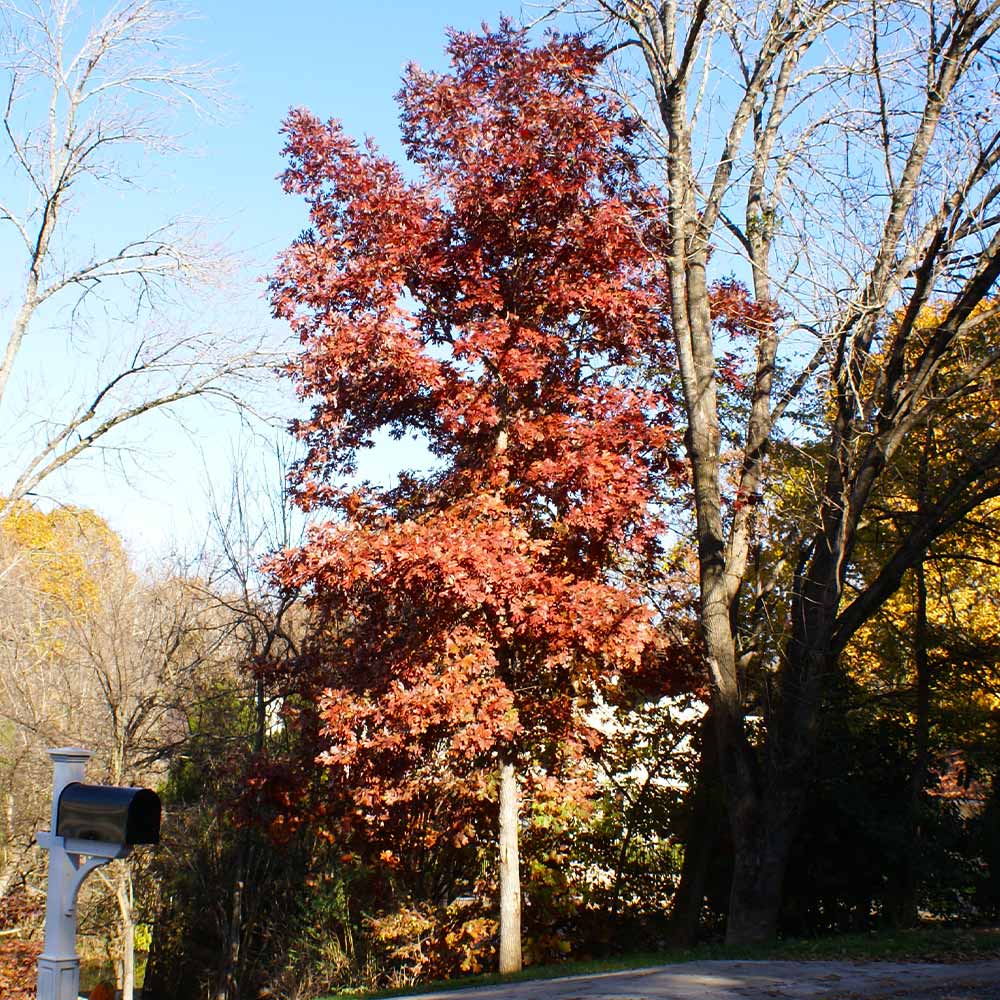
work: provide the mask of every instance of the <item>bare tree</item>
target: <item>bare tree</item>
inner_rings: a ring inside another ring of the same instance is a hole
[[[295,594],[269,590],[259,564],[274,548],[294,542],[301,527],[283,496],[280,478],[289,458],[278,449],[273,467],[254,480],[246,455],[237,456],[231,494],[211,499],[212,537],[195,559],[138,571],[115,534],[92,512],[65,507],[44,513],[22,500],[0,524],[0,898],[12,886],[37,883],[44,877],[33,837],[48,811],[49,764],[44,749],[75,742],[93,749],[92,778],[116,784],[159,785],[173,764],[189,760],[199,740],[207,741],[220,769],[232,768],[237,788],[275,721],[275,697],[250,667],[284,657],[295,649],[302,616]],[[225,882],[206,887],[219,927],[217,996],[237,997],[241,981],[257,973],[244,942],[260,919],[266,895],[254,881],[269,860],[244,829],[226,838]],[[134,930],[143,913],[156,911],[157,878],[144,870],[150,860],[140,854],[109,867],[88,884],[83,910],[100,914],[99,935],[112,921],[116,930],[108,945],[123,998],[131,995],[135,985]],[[196,877],[201,874],[195,846],[184,840],[180,804],[173,809],[162,852],[175,852],[165,866],[190,867]],[[204,725],[205,714],[233,715],[234,699],[245,707],[218,732]],[[213,812],[221,802],[204,804]]]
[[[221,613],[233,624],[242,668],[249,673],[256,664],[270,663],[298,655],[305,611],[298,593],[276,588],[261,571],[264,558],[301,542],[304,529],[302,519],[297,517],[284,488],[283,478],[291,460],[280,440],[271,451],[274,463],[266,463],[253,476],[246,461],[236,456],[229,497],[211,496],[212,525],[217,558],[207,591],[218,603]],[[239,1000],[246,983],[249,964],[245,944],[256,922],[255,897],[259,897],[262,887],[253,883],[253,872],[261,867],[255,860],[250,829],[243,829],[238,835],[228,899],[222,918],[224,949],[213,1000]],[[280,701],[280,696],[268,690],[261,673],[253,677],[253,726],[246,759],[258,758],[264,749],[268,718]]]
[[[233,620],[205,590],[201,581],[179,570],[143,577],[136,573],[117,539],[89,512],[65,511],[58,516],[30,513],[42,530],[56,523],[61,528],[49,549],[31,546],[32,536],[20,542],[0,526],[0,613],[4,624],[0,634],[0,755],[5,820],[0,841],[5,863],[0,871],[0,895],[16,878],[39,877],[37,852],[31,852],[32,836],[47,814],[45,748],[75,742],[94,750],[92,776],[117,785],[156,784],[188,737],[187,717],[191,706],[232,669],[237,656]],[[88,900],[98,896],[101,882],[116,925],[112,948],[122,997],[131,997],[135,984],[134,947],[137,905],[133,871],[142,858],[117,862],[88,887]]]
[[[9,174],[0,196],[0,246],[10,247],[9,266],[17,260],[20,282],[0,356],[0,404],[6,412],[1,431],[8,443],[19,434],[27,438],[0,503],[0,514],[56,471],[89,449],[106,446],[108,434],[145,413],[195,397],[237,402],[240,382],[260,371],[268,360],[244,332],[234,336],[205,330],[196,321],[149,323],[151,307],[193,295],[209,281],[220,279],[225,257],[201,238],[198,225],[177,218],[136,229],[123,242],[104,246],[96,235],[102,223],[83,228],[87,202],[114,187],[134,192],[141,162],[176,149],[170,119],[174,111],[211,112],[220,98],[211,66],[180,61],[176,34],[181,15],[167,0],[121,0],[87,30],[73,0],[0,0],[0,71],[5,87],[2,134]],[[61,302],[63,327],[82,344],[89,307],[100,304],[102,322],[111,326],[92,360],[88,383],[74,386],[64,411],[11,415],[11,382],[27,339],[54,320]],[[114,325],[116,310],[126,322]]]
[[[95,719],[95,731],[88,742],[102,757],[109,783],[117,785],[144,784],[162,778],[166,764],[187,738],[186,714],[201,686],[231,670],[234,650],[233,624],[195,581],[169,575],[142,587],[127,566],[105,579],[101,603],[92,613],[74,615],[69,622],[75,665],[91,688],[93,702],[85,716]],[[124,1000],[130,1000],[135,986],[134,952],[136,919],[134,860],[121,861],[102,875],[117,909],[116,960],[118,986]]]
[[[713,713],[736,854],[727,936],[732,943],[768,939],[776,932],[784,873],[807,785],[816,725],[828,680],[851,636],[923,560],[929,545],[985,500],[1000,493],[1000,442],[989,420],[968,420],[954,438],[951,462],[874,577],[862,582],[851,572],[855,543],[878,484],[908,438],[956,400],[995,401],[998,358],[995,288],[1000,269],[1000,131],[998,120],[1000,2],[977,0],[591,0],[574,8],[597,22],[615,56],[613,86],[648,124],[651,166],[661,171],[670,244],[663,260],[673,294],[670,315],[685,406],[700,572],[700,619],[713,691]],[[760,608],[782,573],[758,564],[773,485],[782,476],[776,442],[806,454],[814,493],[810,514],[786,555],[789,584],[776,643],[762,642]],[[735,427],[732,407],[723,412],[723,355],[735,347],[715,316],[712,278],[729,270],[747,276],[757,307],[757,332]],[[754,737],[747,716],[762,716],[764,737]],[[730,447],[737,457],[731,468],[722,458]]]

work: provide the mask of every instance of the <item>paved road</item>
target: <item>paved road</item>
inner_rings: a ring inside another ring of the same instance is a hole
[[[421,995],[422,1000],[630,1000],[822,1000],[1000,1000],[1000,960],[954,964],[867,962],[708,961],[546,981],[526,982]]]

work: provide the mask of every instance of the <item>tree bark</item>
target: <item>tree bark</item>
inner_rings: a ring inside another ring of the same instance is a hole
[[[242,906],[245,880],[246,852],[245,838],[242,839],[238,855],[231,898],[230,917],[225,945],[225,956],[223,969],[218,988],[215,994],[215,1000],[239,1000],[239,990],[236,973],[240,957],[242,922]]]
[[[246,893],[246,881],[251,849],[249,829],[241,832],[237,853],[231,898],[230,915],[226,937],[222,971],[214,1000],[239,1000],[241,975],[240,965],[242,954],[244,897]],[[260,754],[263,748],[266,728],[266,701],[263,678],[257,677],[254,690],[255,724],[252,747],[255,756]]]
[[[714,721],[710,711],[702,721],[700,734],[701,754],[698,773],[694,786],[690,791],[684,834],[684,855],[680,879],[671,910],[668,934],[670,944],[677,947],[691,947],[697,942],[709,871],[713,861],[718,862],[719,834],[726,817],[721,802],[719,773]]]
[[[931,667],[928,651],[927,590],[924,563],[919,563],[916,568],[917,598],[913,644],[916,675],[916,694],[913,768],[911,774],[907,811],[906,840],[902,865],[899,906],[893,922],[902,927],[916,926],[918,919],[918,898],[923,837],[921,812],[929,765],[929,730]]]
[[[135,925],[132,900],[131,883],[131,876],[126,864],[122,866],[123,870],[116,880],[116,896],[119,912],[119,922],[121,946],[117,985],[120,992],[121,1000],[133,1000],[135,984],[135,964],[134,959],[135,937]]]
[[[506,763],[501,768],[499,797],[500,899],[500,929],[499,972],[506,973],[520,971],[522,967],[521,932],[521,898],[519,852],[519,797],[514,764]]]
[[[921,814],[930,761],[930,694],[932,678],[932,667],[929,655],[930,637],[928,623],[926,566],[921,560],[914,568],[916,588],[916,602],[913,641],[913,655],[916,679],[913,765],[910,780],[907,808],[906,838],[900,883],[900,897],[895,922],[901,927],[912,927],[918,923],[918,899],[923,842]],[[929,506],[930,464],[935,447],[934,420],[927,424],[918,464],[917,501],[918,513],[925,515]]]
[[[767,798],[776,805],[784,805],[779,815],[770,815],[767,809],[761,810],[756,802],[745,804],[744,815],[753,815],[753,825],[733,824],[734,854],[734,867],[726,932],[726,943],[740,946],[766,943],[774,939],[778,930],[785,873],[794,830],[787,805],[787,793],[774,791]]]

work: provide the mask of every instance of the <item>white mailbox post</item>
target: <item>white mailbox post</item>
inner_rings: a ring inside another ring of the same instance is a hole
[[[133,843],[156,843],[159,838],[160,803],[156,794],[144,789],[84,785],[85,766],[92,753],[83,748],[67,747],[47,751],[55,766],[50,830],[36,833],[37,843],[49,852],[44,948],[38,963],[37,1000],[78,1000],[81,963],[76,953],[77,910],[76,901],[82,883],[92,871],[114,859],[129,855]]]

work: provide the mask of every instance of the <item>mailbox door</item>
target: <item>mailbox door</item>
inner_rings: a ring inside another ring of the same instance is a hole
[[[161,801],[157,794],[146,788],[133,789],[136,793],[130,803],[125,843],[131,845],[154,845],[160,843]]]

